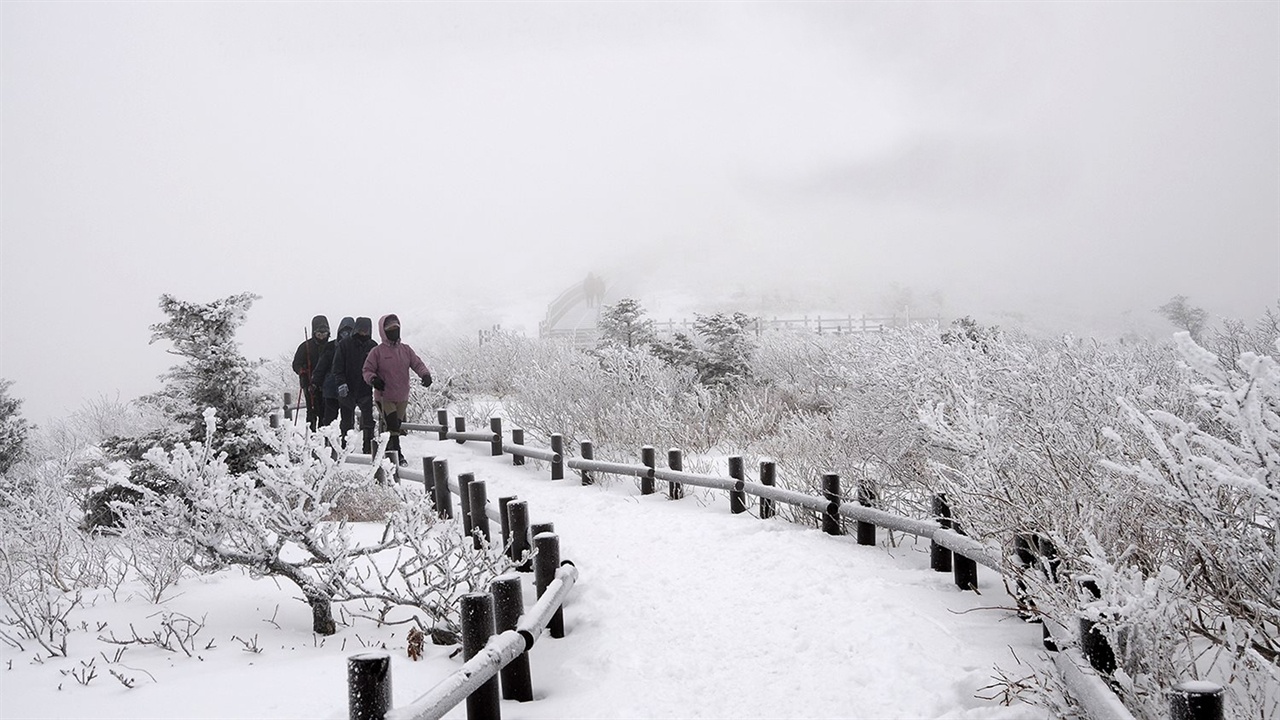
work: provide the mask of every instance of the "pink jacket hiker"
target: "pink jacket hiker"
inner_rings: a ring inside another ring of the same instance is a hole
[[[407,402],[410,395],[409,372],[410,368],[421,377],[430,371],[411,347],[400,341],[388,341],[384,325],[388,316],[384,315],[378,320],[377,327],[381,342],[368,353],[363,366],[363,378],[369,384],[375,375],[385,381],[385,388],[381,391],[375,390],[374,397],[375,402]]]

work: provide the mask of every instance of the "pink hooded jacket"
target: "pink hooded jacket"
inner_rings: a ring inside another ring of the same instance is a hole
[[[429,369],[412,348],[400,341],[391,342],[387,339],[384,325],[390,314],[381,317],[377,324],[381,343],[371,349],[366,357],[362,371],[364,380],[372,386],[372,378],[378,376],[385,382],[385,388],[381,391],[375,390],[374,401],[407,402],[410,394],[409,373],[410,368],[421,377],[428,373]]]

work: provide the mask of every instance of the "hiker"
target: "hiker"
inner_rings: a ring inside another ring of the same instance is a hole
[[[323,405],[319,425],[325,427],[332,423],[339,415],[338,377],[331,372],[337,344],[353,334],[355,321],[352,317],[348,316],[342,319],[339,325],[336,339],[329,342],[324,346],[314,374],[314,384],[319,386],[318,393],[322,398]]]
[[[318,385],[320,378],[315,377],[315,370],[320,359],[321,352],[328,343],[329,333],[329,325],[326,315],[313,316],[311,323],[312,336],[298,346],[293,359],[292,368],[299,377],[300,391],[306,398],[306,419],[310,429],[315,430],[321,415],[322,400]],[[316,387],[316,392],[311,391]]]
[[[345,339],[339,341],[335,349],[330,373],[336,385],[340,418],[339,428],[342,436],[342,443],[345,448],[347,434],[354,426],[354,413],[358,406],[361,417],[361,428],[363,436],[362,450],[363,454],[371,454],[375,426],[372,407],[373,390],[363,378],[363,368],[367,354],[378,344],[371,339],[372,321],[367,317],[358,317],[354,322],[353,333]]]
[[[428,368],[411,347],[400,341],[400,321],[394,313],[381,317],[378,325],[381,342],[367,354],[363,367],[363,377],[374,389],[374,398],[382,412],[390,437],[387,447],[388,452],[396,452],[402,465],[408,465],[400,451],[401,424],[405,421],[410,393],[409,373],[411,369],[419,376],[424,387],[432,385],[432,377]]]

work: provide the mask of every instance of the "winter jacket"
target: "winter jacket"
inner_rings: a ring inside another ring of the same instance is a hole
[[[328,322],[326,316],[318,315],[312,318],[312,337],[300,344],[297,348],[293,359],[292,368],[295,373],[299,375],[300,385],[304,390],[311,384],[311,380],[319,363],[321,353],[328,342],[319,340],[314,337],[315,333],[321,329],[328,330]]]
[[[366,317],[359,317],[355,322],[356,333],[344,340],[338,340],[329,374],[326,378],[326,385],[332,377],[336,391],[338,385],[347,384],[349,393],[345,401],[354,402],[370,397],[374,391],[363,378],[363,368],[367,355],[378,344],[370,336],[373,321]]]
[[[379,337],[383,341],[370,351],[363,364],[363,379],[369,384],[375,376],[382,378],[386,387],[381,391],[375,391],[374,396],[375,401],[397,402],[407,402],[410,394],[409,370],[411,369],[421,377],[429,373],[429,369],[412,348],[400,341],[391,341],[386,338],[385,321],[391,315],[384,315],[378,322]]]
[[[322,351],[313,376],[322,386],[323,398],[338,398],[338,384],[337,377],[331,373],[335,352],[339,341],[335,339],[327,343]],[[355,323],[354,319],[350,317],[344,317],[339,325],[338,334],[340,338],[345,328],[354,331]]]

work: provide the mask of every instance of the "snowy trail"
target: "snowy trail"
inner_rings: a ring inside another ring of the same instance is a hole
[[[835,538],[783,521],[731,515],[720,493],[671,503],[664,495],[640,496],[632,478],[618,478],[608,487],[582,487],[575,472],[566,470],[566,480],[550,481],[545,465],[511,467],[509,456],[489,457],[488,446],[455,444],[412,435],[403,444],[412,461],[425,454],[449,459],[451,476],[467,471],[486,481],[489,500],[512,494],[528,501],[532,522],[553,521],[561,537],[563,558],[573,560],[582,574],[566,609],[566,639],[542,641],[530,652],[537,703],[503,703],[504,718],[686,717],[1043,718],[1044,711],[1019,704],[1007,708],[974,695],[989,695],[997,665],[1020,677],[1028,673],[1015,661],[1040,662],[1040,626],[1024,624],[1008,608],[1014,603],[990,572],[981,577],[982,596],[956,590],[949,575],[930,572],[926,545],[860,547],[849,537]],[[464,717],[461,707],[448,717]]]

